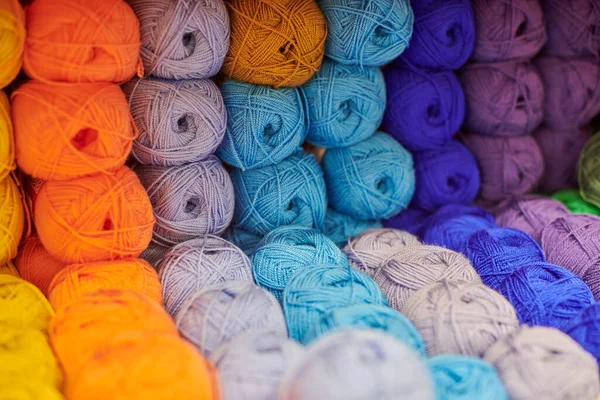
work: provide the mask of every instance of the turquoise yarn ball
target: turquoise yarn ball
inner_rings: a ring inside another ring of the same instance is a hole
[[[443,355],[430,358],[427,363],[432,375],[434,381],[436,396],[436,400],[508,400],[509,398],[501,380],[493,367],[488,363],[478,358],[465,356]]]
[[[239,169],[233,169],[231,176],[235,192],[235,207],[233,219],[233,226],[258,235],[263,235],[280,226],[287,225],[297,225],[321,229],[324,222],[327,205],[326,191],[322,172],[314,156],[300,151],[275,165],[243,171]]]
[[[257,235],[246,231],[240,228],[234,228],[230,227],[224,234],[223,236],[226,240],[230,242],[239,248],[248,256],[250,256],[258,246],[258,245],[262,239],[262,235]]]
[[[330,208],[327,211],[324,224],[323,233],[333,241],[338,247],[344,247],[347,243],[349,237],[357,235],[369,229],[382,228],[384,224],[379,220],[360,220],[344,214],[336,212],[336,211]]]
[[[376,132],[373,136],[355,145],[347,147],[327,150],[322,158],[322,166],[331,207],[337,211],[361,219],[382,219],[391,217],[406,208],[412,198],[415,188],[415,174],[412,155],[399,143],[391,136],[382,132]]]
[[[227,114],[227,125],[224,138],[216,154],[226,163],[243,170],[261,167],[278,163],[299,149],[306,136],[306,120],[302,95],[298,88],[282,88],[276,89],[266,86],[261,86],[230,80],[223,83],[220,87]]]
[[[355,144],[371,136],[377,129],[382,121],[386,104],[386,89],[384,77],[379,68],[364,68],[357,66],[346,65],[330,60],[325,60],[320,69],[302,88],[306,101],[306,105],[309,118],[307,141],[315,145],[327,148],[343,147]]]
[[[250,258],[255,279],[258,285],[268,290],[281,302],[283,295],[283,291],[294,274],[310,265],[317,264],[331,264],[343,266],[348,265],[346,257],[338,247],[332,241],[319,231],[309,228],[297,226],[283,226],[272,231],[263,238]]]

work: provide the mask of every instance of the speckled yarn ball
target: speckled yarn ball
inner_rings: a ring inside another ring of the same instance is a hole
[[[331,208],[328,208],[325,219],[325,222],[322,231],[328,238],[341,248],[346,245],[351,237],[362,233],[368,230],[382,228],[383,225],[380,219],[359,219],[336,211]]]

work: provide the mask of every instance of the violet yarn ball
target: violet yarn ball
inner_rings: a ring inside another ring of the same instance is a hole
[[[539,0],[521,0],[501,1],[473,0],[472,4],[476,21],[475,28],[476,37],[472,59],[477,62],[499,62],[509,60],[527,60],[536,55],[542,48],[547,41],[546,27],[541,5]]]
[[[234,209],[234,189],[230,178],[225,169],[217,157],[210,156],[204,160],[179,166],[167,167],[147,165],[138,166],[135,170],[151,201],[156,219],[154,230],[153,241],[166,246],[173,245],[207,234],[219,234],[225,231],[232,220]]]
[[[482,135],[495,136],[519,136],[526,135],[534,131],[542,122],[544,115],[544,84],[536,68],[531,63],[513,62],[484,64],[468,64],[459,75],[466,98],[466,106],[465,127],[470,131],[474,131]]]
[[[258,246],[258,245],[262,239],[262,235],[257,235],[246,231],[240,228],[235,228],[231,227],[222,235],[225,239],[241,249],[247,256],[250,256]]]
[[[252,267],[249,259],[239,248],[222,238],[212,235],[207,235],[196,239],[193,239],[175,246],[168,251],[163,257],[159,267],[159,276],[162,287],[163,302],[166,311],[173,317],[178,313],[183,303],[193,294],[200,289],[229,280],[240,280],[253,283]]]
[[[216,75],[221,67],[229,47],[230,37],[230,29],[229,16],[223,0],[184,0],[174,2],[170,0],[127,0],[140,21],[140,32],[141,42],[140,55],[146,74],[171,79],[182,79],[207,78]]]
[[[567,2],[560,0],[543,0],[542,5],[546,22],[548,40],[542,52],[547,55],[570,57],[597,56],[600,52],[600,6],[596,0],[572,0]]]
[[[577,342],[589,353],[595,357],[600,366],[600,303],[596,302],[582,310],[582,311],[569,321],[567,325],[563,328],[563,332],[568,335]]]
[[[357,235],[367,230],[381,228],[383,227],[381,220],[376,219],[368,220],[358,219],[338,212],[330,208],[329,207],[326,214],[324,226],[322,232],[338,246],[342,247],[346,245],[350,237]]]
[[[384,72],[387,90],[387,105],[383,119],[381,129],[395,137],[404,146],[411,151],[417,151],[443,148],[448,143],[461,126],[465,113],[465,97],[459,81],[455,74],[449,71],[429,72],[402,65],[388,69]]]
[[[384,227],[389,228],[402,230],[410,233],[414,235],[419,236],[427,218],[432,214],[430,212],[409,206],[408,208],[397,214],[383,221]]]

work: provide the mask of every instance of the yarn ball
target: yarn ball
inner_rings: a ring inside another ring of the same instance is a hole
[[[306,335],[312,325],[316,323],[322,315],[334,309],[357,304],[387,305],[386,298],[373,280],[366,275],[347,266],[320,264],[322,265],[312,265],[296,273],[290,280],[283,293],[283,308],[290,337],[304,343]]]
[[[600,364],[600,303],[597,302],[584,309],[566,324],[562,331],[567,334],[584,348],[589,353],[595,357],[597,362]]]
[[[391,306],[400,311],[409,298],[416,292],[422,288],[442,279],[471,281],[477,283],[481,282],[479,277],[467,259],[460,254],[442,247],[426,245],[419,245],[415,246],[407,246],[386,260],[375,273],[373,278],[386,296]]]
[[[147,248],[140,254],[139,258],[149,263],[153,268],[158,269],[163,257],[171,247],[161,245],[153,242],[151,242]]]
[[[25,18],[23,9],[18,0],[2,0],[0,3],[0,11],[2,15],[0,18],[0,25],[2,25],[0,32],[0,41],[3,45],[0,55],[0,89],[8,86],[19,73],[22,65],[22,57],[26,35],[25,26]]]
[[[415,236],[402,230],[387,228],[374,229],[370,229],[358,235],[349,237],[346,246],[342,249],[350,265],[355,269],[372,277],[381,266],[387,259],[406,247],[413,246],[417,246],[421,244],[420,240]]]
[[[544,54],[557,56],[570,57],[597,56],[600,51],[600,38],[597,32],[600,19],[600,9],[594,0],[575,0],[565,3],[560,0],[546,0],[542,2],[548,39],[543,51]]]
[[[274,86],[298,86],[306,82],[319,68],[323,59],[325,43],[328,29],[324,16],[314,0],[262,0],[250,2],[243,0],[229,0],[227,4],[231,21],[231,41],[229,51],[225,58],[222,71],[227,77],[254,84]]]
[[[204,160],[178,166],[168,167],[149,165],[143,165],[136,168],[136,172],[142,184],[146,189],[154,210],[156,221],[153,240],[159,244],[170,246],[208,234],[219,234],[226,230],[233,218],[234,200],[234,195],[232,183],[230,177],[218,158],[214,156],[210,156]]]
[[[575,58],[539,57],[535,64],[538,69],[545,88],[544,115],[544,124],[555,129],[573,130],[581,126],[587,125],[600,111],[600,68],[595,57]]]
[[[479,195],[483,200],[498,201],[530,192],[537,184],[543,175],[545,167],[540,148],[532,136],[508,137],[492,137],[475,134],[471,134],[463,136],[463,141],[472,152],[477,160],[480,172],[481,180]]]
[[[139,132],[133,144],[132,154],[140,163],[167,166],[178,165],[201,160],[214,153],[224,137],[227,117],[223,99],[217,86],[211,80],[179,80],[175,81],[153,78],[131,80],[122,87],[130,104],[131,114]]]
[[[17,255],[14,261],[15,265],[18,270],[21,277],[34,285],[46,296],[49,294],[48,289],[52,280],[57,273],[67,266],[66,264],[52,257],[43,246],[38,236],[31,236],[23,241],[20,247]]]
[[[398,214],[388,219],[383,221],[384,227],[402,230],[418,236],[426,220],[430,215],[432,213],[413,207],[409,207]]]
[[[187,298],[200,289],[229,280],[241,280],[253,283],[252,266],[247,256],[236,246],[219,237],[211,235],[207,235],[197,239],[193,239],[175,246],[165,254],[160,264],[159,273],[165,309],[170,315],[175,316]]]
[[[543,327],[528,327],[524,326],[500,339],[496,344],[489,348],[485,355],[485,360],[493,366],[502,380],[511,399],[578,399],[595,400],[600,394],[600,385],[598,375],[598,366],[595,359],[567,335],[555,329]]]
[[[250,258],[256,283],[269,291],[281,302],[283,295],[283,291],[294,274],[314,264],[327,264],[347,266],[347,261],[345,256],[337,246],[325,235],[313,229],[299,226],[282,226],[271,231],[262,239]]]
[[[130,152],[134,138],[134,131],[126,99],[119,86],[111,83],[74,84],[57,86],[29,80],[12,95],[12,113],[14,125],[17,163],[24,172],[34,177],[46,180],[66,180],[98,173],[107,174],[124,165]]]
[[[472,4],[475,17],[475,44],[472,59],[476,62],[496,62],[510,60],[527,60],[536,55],[546,43],[547,38],[545,21],[540,1],[536,0],[526,0],[491,2],[484,0],[473,0]]]
[[[412,197],[415,189],[415,172],[413,168],[413,157],[404,147],[389,135],[380,131],[367,139],[355,145],[343,148],[330,149],[324,153],[321,165],[325,179],[330,206],[337,211],[361,219],[374,219],[391,217],[406,208]]]
[[[224,234],[224,238],[242,250],[247,256],[251,256],[251,255],[258,246],[262,239],[262,235],[257,235],[246,231],[240,228],[234,228],[230,227]]]
[[[508,400],[508,396],[502,382],[495,369],[488,363],[480,359],[473,357],[453,355],[440,355],[427,360],[427,364],[431,373],[435,386],[436,400]]]
[[[338,246],[341,248],[347,244],[350,237],[354,236],[371,229],[383,228],[381,221],[376,219],[368,220],[358,219],[338,212],[330,208],[328,208],[323,229],[323,233]]]
[[[11,119],[11,108],[9,100],[5,93],[0,90],[0,180],[2,180],[12,172],[16,168],[15,153],[14,136],[13,125]],[[2,31],[0,29],[0,36],[2,35]],[[0,76],[0,83],[2,78]]]
[[[247,399],[260,400],[269,400],[277,398],[277,393],[282,375],[289,365],[304,355],[305,349],[296,342],[279,333],[265,330],[254,330],[241,335],[216,349],[211,355],[210,359],[218,369],[222,398],[226,400],[243,400]]]
[[[42,187],[35,202],[34,209],[37,232],[43,245],[52,256],[61,262],[76,263],[89,262],[137,257],[148,245],[152,236],[152,231],[155,220],[152,211],[152,206],[144,189],[136,175],[125,166],[109,175],[97,175],[65,181],[48,181]]]
[[[328,32],[325,48],[325,56],[344,64],[364,66],[383,66],[397,57],[408,47],[413,31],[414,15],[409,0],[376,0],[367,2],[360,0],[317,0],[327,22]]]
[[[476,64],[468,64],[459,75],[466,98],[466,105],[465,128],[483,135],[494,136],[519,136],[526,135],[534,131],[540,124],[544,116],[545,85],[537,69],[531,63],[511,62]]]
[[[18,247],[24,228],[24,222],[25,216],[21,196],[17,185],[12,177],[8,176],[0,181],[0,229],[3,233],[0,237],[0,264],[4,264],[12,259],[17,255]]]
[[[325,184],[322,172],[313,155],[306,154],[300,151],[290,156],[276,165],[243,171],[235,168],[231,173],[235,194],[234,228],[241,228],[251,233],[263,235],[280,226],[287,225],[299,225],[318,229],[322,228],[324,222],[327,204]]]
[[[568,210],[572,213],[577,214],[589,214],[593,215],[600,216],[600,208],[592,204],[585,201],[578,190],[563,190],[553,194],[552,198],[563,203]]]
[[[600,180],[597,178],[600,173],[600,157],[596,156],[600,153],[600,135],[594,135],[586,144],[583,149],[580,156],[577,171],[578,169],[578,180],[580,187],[580,192],[583,199],[595,206],[600,207]]]
[[[414,325],[423,338],[428,356],[444,354],[458,354],[482,357],[485,351],[500,338],[518,328],[519,324],[515,310],[509,302],[497,292],[478,282],[460,281],[453,281],[442,279],[421,289],[408,299],[401,311]]]
[[[414,160],[416,180],[414,195],[412,205],[423,210],[434,211],[446,204],[469,204],[476,198],[480,185],[480,172],[475,157],[467,147],[458,141],[453,140],[439,149],[414,153]]]
[[[0,274],[0,320],[6,326],[10,325],[17,328],[31,328],[46,333],[48,329],[48,325],[54,314],[52,307],[45,297],[35,286],[20,278],[5,274]]]
[[[317,73],[306,83],[302,87],[307,109],[308,124],[307,141],[314,145],[329,148],[343,147],[355,144],[370,137],[377,129],[381,123],[386,105],[386,84],[383,73],[377,68],[362,67],[353,65],[346,65],[326,59]]]
[[[393,136],[410,151],[437,150],[448,144],[461,125],[465,115],[465,97],[461,86],[455,74],[449,71],[431,72],[403,66],[386,69],[385,74],[385,79],[387,90],[387,106],[384,114],[381,128]]]
[[[224,282],[201,289],[188,298],[181,307],[174,320],[182,336],[196,347],[204,356],[209,356],[218,346],[227,342],[248,331],[259,329],[265,329],[287,335],[285,320],[281,307],[275,297],[266,290],[246,281],[224,281]]]
[[[148,2],[144,0],[127,0],[140,22],[141,43],[140,54],[145,74],[164,78],[181,80],[209,78],[217,74],[222,65],[229,46],[230,38],[230,20],[223,0],[187,0],[175,2],[164,0]]]
[[[32,380],[27,377],[6,377],[4,376],[0,378],[0,396],[4,398],[18,400],[65,400],[58,388],[50,384],[37,382]]]
[[[16,277],[20,277],[20,275],[18,271],[11,261],[8,262],[2,265],[0,265],[0,274],[4,274]]]
[[[124,82],[133,77],[138,66],[140,43],[140,25],[137,18],[128,4],[122,0],[105,1],[91,0],[69,0],[57,2],[53,0],[36,0],[26,8],[26,26],[27,34],[23,58],[23,68],[29,77],[41,81],[51,81],[75,83],[88,82]]]
[[[275,89],[268,86],[255,85],[228,79],[220,87],[227,113],[227,126],[224,139],[217,151],[217,155],[226,163],[242,170],[262,167],[279,163],[299,149],[306,136],[307,123],[302,95],[298,88],[283,88]]]
[[[307,348],[305,356],[294,363],[286,370],[282,379],[278,399],[285,400],[304,400],[383,399],[401,398],[408,400],[417,400],[433,399],[433,385],[425,364],[416,352],[390,335],[377,330],[344,330],[327,335],[312,344]]]

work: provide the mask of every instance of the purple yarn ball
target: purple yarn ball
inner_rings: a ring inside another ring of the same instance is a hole
[[[384,221],[384,227],[389,228],[402,230],[410,233],[414,235],[420,236],[421,229],[424,226],[426,219],[432,214],[427,211],[412,207],[409,208],[390,218]]]

